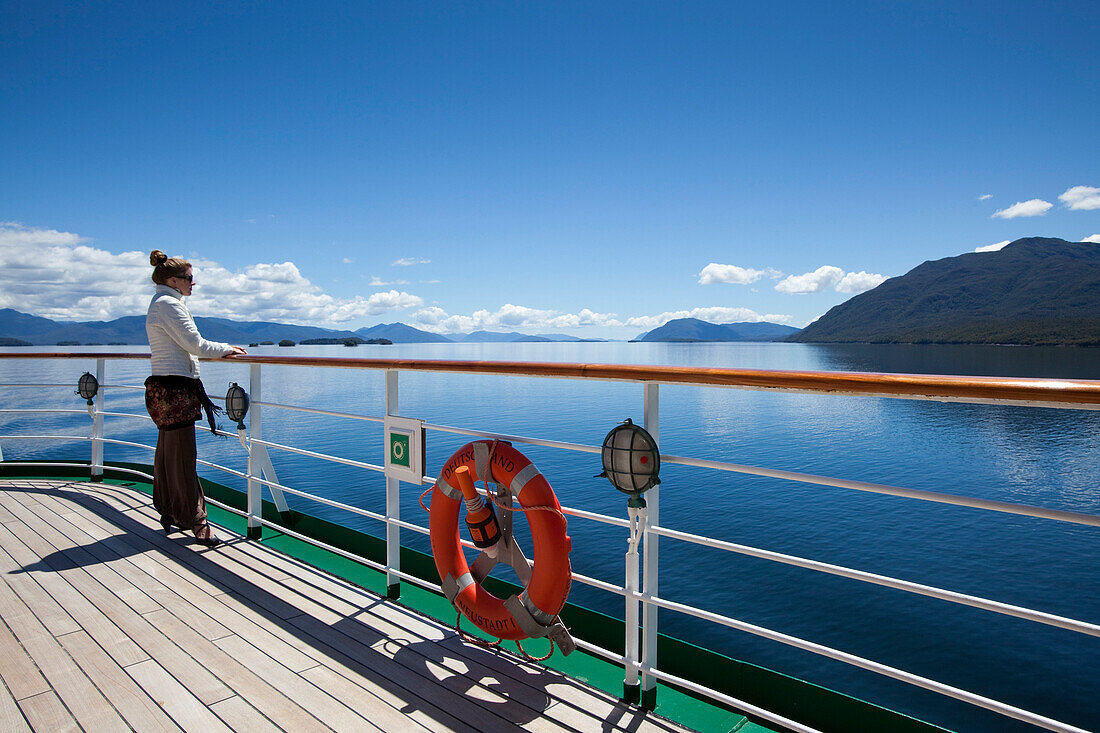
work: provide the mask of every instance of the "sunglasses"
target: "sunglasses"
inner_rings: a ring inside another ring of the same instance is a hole
[[[188,274],[184,275],[170,276],[172,277],[185,280],[189,282],[193,282],[193,274]]]

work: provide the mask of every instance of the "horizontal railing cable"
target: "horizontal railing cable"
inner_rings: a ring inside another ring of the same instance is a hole
[[[344,412],[332,411],[315,408],[311,408],[264,401],[257,401],[251,404],[253,404],[265,407],[270,407],[308,413],[311,413],[344,418],[368,421],[380,423],[384,422],[384,418]]]
[[[524,444],[597,454],[601,452],[601,448],[596,446],[535,438],[501,433],[487,432],[429,423],[425,423],[424,427],[430,430],[481,438],[498,440],[506,442],[516,442]]]
[[[1064,733],[1089,733],[1083,730],[1040,715],[881,663],[806,640],[708,611],[636,591],[627,595],[657,607],[678,612],[807,651],[914,685],[980,707],[1039,726]]]
[[[852,579],[961,604],[1094,636],[1100,636],[1100,625],[1081,621],[1048,613],[886,576],[733,543],[655,526],[648,529],[655,534],[697,544]]]
[[[984,509],[998,512],[1094,526],[1100,526],[1100,516],[1095,515],[957,495],[891,486],[874,483],[827,477],[784,470],[762,468],[731,463],[661,454],[661,463],[699,467],[848,489],[966,507]]]
[[[11,440],[67,440],[92,441],[94,439],[90,436],[56,435],[13,434],[0,436],[0,439]]]
[[[387,521],[384,515],[312,494],[255,476],[251,476],[250,479],[258,483],[284,492],[289,494],[310,500],[383,522]]]
[[[380,472],[385,472],[384,467],[377,465],[308,450],[264,440],[256,438],[249,438],[249,442],[289,452],[360,468]]]
[[[0,466],[12,468],[30,467],[35,468],[45,467],[54,468],[73,468],[86,469],[90,470],[93,466],[87,463],[59,462],[23,461],[0,461]],[[150,474],[136,470],[108,465],[100,467],[107,471],[114,471],[143,477],[152,482],[153,477]]]
[[[9,409],[0,409],[0,413],[19,414],[35,413],[50,414],[55,414],[59,413],[68,414],[88,414],[86,409],[43,408],[29,409],[19,409],[13,408]]]

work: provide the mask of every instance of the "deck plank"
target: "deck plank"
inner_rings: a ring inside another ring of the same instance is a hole
[[[20,701],[20,708],[33,731],[48,731],[52,733],[75,733],[81,729],[53,689],[32,697]]]
[[[11,601],[12,596],[0,592],[0,679],[14,698],[19,700],[42,693],[50,689],[49,685],[38,668],[26,653],[4,621],[19,611],[13,605],[4,601]]]
[[[179,576],[172,571],[173,562],[166,566],[158,564],[154,561],[143,563],[144,556],[154,551],[147,547],[144,552],[134,543],[125,542],[126,533],[118,531],[117,526],[114,532],[91,520],[89,514],[91,510],[74,503],[75,513],[66,518],[74,528],[101,545],[112,569],[154,602],[151,606],[135,606],[135,610],[144,614],[167,607],[175,615],[181,617],[209,640],[230,634],[226,627],[197,610],[188,598],[205,597],[206,592],[179,593],[174,579]],[[189,582],[181,580],[185,590],[194,588]]]
[[[22,521],[0,525],[0,543],[7,551],[0,554],[0,569],[7,584],[34,609],[39,619],[52,634],[58,635],[79,630],[80,626],[54,597],[62,593],[64,581],[48,568],[39,567],[40,558],[33,553],[22,551],[24,547],[19,541],[6,541],[6,536],[15,539],[12,528],[22,525]]]
[[[126,722],[137,731],[162,731],[166,733],[179,733],[180,729],[164,712],[104,650],[84,630],[62,636],[58,640],[69,654],[110,701]]]
[[[78,628],[84,628],[123,666],[144,660],[148,656],[134,641],[132,637],[118,627],[117,621],[134,612],[87,574],[69,554],[41,536],[43,531],[59,543],[66,543],[66,538],[44,525],[36,515],[25,508],[26,516],[20,516],[23,522],[5,526],[0,532],[9,530],[32,552],[37,552],[47,566],[53,569],[61,582],[52,582],[50,590],[54,598],[78,624]],[[12,543],[13,549],[19,545]]]
[[[83,603],[73,600],[74,605],[95,608],[87,599],[94,599],[102,606],[111,607],[110,626],[100,623],[100,619],[89,611],[81,616],[90,619],[85,627],[120,665],[126,667],[150,656],[181,679],[186,679],[203,702],[209,704],[231,696],[232,691],[141,616],[121,602],[79,568],[71,568],[58,573],[71,583],[74,590],[84,594]],[[31,532],[26,538],[45,552],[49,546]],[[115,642],[121,637],[138,650],[138,655],[125,646],[121,651]],[[18,530],[25,525],[17,523],[0,528],[0,536],[9,529]],[[18,516],[23,510],[13,507]]]
[[[129,731],[128,727],[110,704],[54,638],[27,609],[29,613],[17,613],[5,620],[15,637],[49,682],[53,690],[18,701],[29,720],[31,716],[24,704],[30,701],[36,711],[39,705],[46,706],[34,715],[55,710],[50,703],[40,701],[54,692],[84,729],[98,731]],[[32,728],[44,730],[52,730],[46,727],[40,728],[38,722],[32,721]],[[61,721],[57,726],[64,727],[65,723]]]
[[[302,676],[295,673],[274,661],[260,650],[237,637],[231,636],[219,640],[216,645],[247,668],[263,670],[265,680],[276,689],[292,694],[295,702],[303,707],[330,729],[337,731],[363,731],[378,730],[367,719]],[[273,715],[273,719],[281,725],[281,719]]]
[[[234,633],[265,649],[284,665],[298,672],[316,665],[308,645],[295,638],[281,636],[282,627],[272,621],[272,617],[258,613],[225,597],[224,589],[207,581],[203,575],[184,562],[177,562],[177,555],[186,558],[190,551],[157,534],[149,536],[156,546],[140,553],[137,546],[143,539],[134,533],[112,536],[111,544],[136,568],[152,578],[159,578],[163,583],[162,590],[165,597],[153,595],[164,607],[208,639],[213,640]],[[167,598],[170,593],[176,600]]]
[[[239,696],[235,696],[209,706],[211,710],[217,715],[234,731],[248,731],[248,733],[282,733],[283,729],[276,725]]]
[[[309,634],[320,648],[324,649],[329,660],[325,666],[367,691],[373,696],[431,730],[468,731],[479,733],[484,730],[467,721],[463,714],[470,703],[460,700],[454,700],[418,677],[401,674],[399,667],[363,648],[336,630],[312,617],[302,617],[293,621],[303,632]],[[305,675],[321,676],[315,668]],[[504,725],[500,730],[509,730],[515,727]]]
[[[20,733],[29,732],[30,728],[20,708],[9,689],[4,684],[0,684],[0,733]]]
[[[201,731],[215,733],[230,730],[209,708],[174,676],[151,659],[128,667],[126,671],[145,692],[153,698],[184,731]]]
[[[146,613],[158,610],[161,606],[116,569],[116,565],[121,567],[120,558],[104,544],[104,538],[93,538],[71,520],[79,520],[79,516],[73,512],[63,515],[54,512],[54,507],[41,504],[31,510],[44,521],[56,529],[72,543],[71,548],[79,551],[78,555],[73,555],[75,561],[81,562],[85,570],[129,606],[139,613]]]
[[[551,670],[508,654],[463,643],[450,627],[262,545],[221,530],[230,543],[214,549],[201,548],[187,535],[164,536],[148,496],[123,486],[82,482],[0,481],[0,509],[11,516],[0,524],[0,717],[7,719],[12,705],[23,711],[32,730],[247,730],[251,733],[274,731],[491,731],[678,733],[686,730]],[[142,656],[130,658],[110,645],[116,634],[123,635]],[[53,629],[37,616],[40,604]]]
[[[220,639],[216,643],[206,640],[166,611],[159,611],[149,617],[150,621],[169,634],[203,665],[231,685],[237,696],[244,695],[247,699],[255,701],[261,713],[287,730],[302,731],[320,731],[327,730],[316,718],[316,712],[300,702],[299,691],[292,686],[273,685],[268,666],[248,664],[248,660],[223,649],[220,645],[235,638],[231,635]],[[262,671],[263,677],[259,676],[258,671]]]

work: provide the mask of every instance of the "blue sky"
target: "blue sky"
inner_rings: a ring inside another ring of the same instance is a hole
[[[14,1],[0,8],[0,305],[59,319],[99,319],[144,313],[149,293],[147,254],[154,246],[196,264],[195,314],[352,328],[397,320],[444,333],[479,328],[627,339],[672,317],[691,315],[718,322],[769,320],[801,326],[858,292],[922,263],[1033,235],[1100,241],[1099,3],[898,3],[566,2],[431,3],[56,3]]]

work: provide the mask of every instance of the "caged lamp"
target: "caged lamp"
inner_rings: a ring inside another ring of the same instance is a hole
[[[98,392],[99,385],[95,376],[86,371],[79,379],[76,394],[87,401],[89,407],[93,406],[93,401]]]
[[[606,477],[619,490],[630,495],[628,506],[644,507],[645,503],[641,496],[646,491],[659,483],[660,456],[657,444],[650,433],[627,418],[624,422],[611,430],[604,439],[601,452],[603,471],[599,476]]]
[[[249,408],[249,399],[248,395],[244,389],[234,382],[229,387],[225,399],[225,411],[229,419],[237,423],[238,432],[246,429],[243,422]]]

